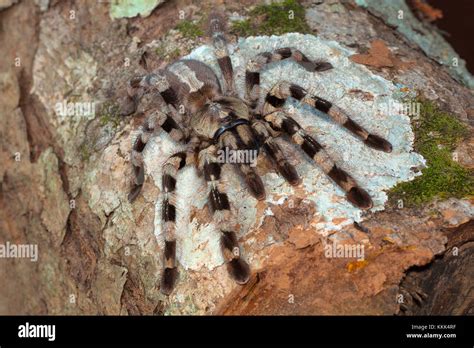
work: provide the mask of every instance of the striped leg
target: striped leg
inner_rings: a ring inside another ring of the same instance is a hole
[[[248,151],[255,151],[255,161],[258,153],[257,144],[253,138],[253,134],[249,126],[245,125],[241,125],[222,134],[219,139],[220,149],[224,151]],[[259,200],[263,200],[266,195],[264,185],[261,178],[251,166],[252,163],[247,163],[239,160],[239,163],[235,163],[243,176],[248,187],[252,195]],[[256,144],[253,147],[252,144]]]
[[[320,71],[324,71],[332,68],[331,64],[327,62],[318,62],[310,61],[303,53],[296,49],[287,47],[278,49],[273,52],[264,52],[259,54],[250,60],[247,64],[245,77],[246,83],[246,97],[253,105],[255,107],[260,95],[260,70],[267,64],[285,59],[291,58],[306,70],[311,72]]]
[[[316,162],[320,168],[346,192],[346,198],[354,205],[362,209],[368,209],[372,207],[372,200],[366,191],[359,187],[353,178],[335,164],[323,148],[314,138],[307,134],[301,126],[292,118],[288,116],[282,111],[276,111],[265,116],[265,120],[269,123],[274,130],[283,132],[291,136],[292,141],[299,145],[304,152]]]
[[[283,176],[291,185],[297,185],[300,181],[298,174],[294,166],[289,163],[285,155],[279,145],[275,141],[271,130],[268,124],[262,121],[255,121],[252,126],[256,133],[259,138],[260,144],[271,159],[279,174]]]
[[[159,72],[134,77],[130,80],[127,87],[128,99],[127,104],[122,112],[122,115],[128,115],[136,111],[138,105],[143,96],[149,93],[159,93],[167,104],[176,105],[176,92],[171,88],[165,75],[162,71],[157,71]]]
[[[238,284],[245,284],[249,280],[250,274],[250,269],[247,263],[242,259],[236,235],[233,231],[236,221],[231,211],[228,196],[225,192],[225,188],[221,176],[221,164],[217,162],[214,153],[216,149],[212,146],[202,151],[199,156],[199,167],[204,172],[204,176],[210,190],[209,197],[209,206],[213,216],[213,221],[220,230],[222,234],[221,239],[221,250],[230,275]]]
[[[213,42],[216,57],[220,68],[223,74],[225,85],[224,89],[228,95],[233,94],[234,90],[233,73],[233,69],[231,60],[229,56],[229,52],[227,46],[227,41],[225,37],[225,19],[219,14],[215,13],[210,16],[209,26]]]
[[[185,166],[186,162],[186,152],[180,152],[171,156],[165,163],[163,167],[162,182],[162,191],[163,195],[162,208],[162,228],[165,240],[164,257],[164,268],[161,280],[160,290],[164,295],[169,295],[173,289],[178,275],[176,260],[176,238],[175,234],[176,230],[176,177],[179,170]]]
[[[273,88],[266,98],[266,103],[264,106],[264,112],[267,113],[271,112],[281,107],[285,102],[288,97],[292,97],[305,103],[327,114],[337,123],[343,126],[360,139],[368,146],[381,151],[388,152],[392,152],[392,146],[388,141],[377,135],[370,133],[350,118],[343,110],[324,99],[317,96],[310,95],[305,89],[297,85],[287,82],[281,82]]]
[[[128,200],[132,202],[137,198],[142,188],[144,181],[144,173],[143,152],[149,140],[156,130],[160,128],[167,132],[174,140],[179,141],[183,139],[184,133],[170,114],[155,110],[150,110],[149,114],[140,129],[140,132],[137,137],[132,148],[131,161],[133,166],[134,178],[133,186],[128,196]]]

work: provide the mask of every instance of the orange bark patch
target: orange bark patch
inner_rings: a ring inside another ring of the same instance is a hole
[[[346,266],[348,271],[351,272],[364,268],[368,265],[368,261],[366,260],[355,260],[357,261],[352,261],[347,264],[347,266]]]
[[[319,238],[318,234],[313,231],[315,230],[309,229],[294,228],[289,231],[289,242],[295,245],[295,249],[301,249],[312,245],[318,242]]]
[[[409,5],[412,9],[418,16],[423,18],[429,21],[430,22],[443,18],[443,12],[440,10],[431,6],[423,0],[410,0]]]
[[[347,219],[345,218],[336,218],[332,219],[332,222],[336,225],[338,225],[342,223],[343,222],[347,221]]]
[[[371,44],[368,54],[358,54],[350,56],[350,59],[356,63],[374,67],[379,68],[386,67],[398,69],[404,69],[412,67],[414,64],[414,62],[404,62],[394,56],[386,45],[384,41],[380,40],[374,40]]]

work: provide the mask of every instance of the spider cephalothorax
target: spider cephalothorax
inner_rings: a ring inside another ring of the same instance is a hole
[[[290,97],[329,115],[333,120],[351,132],[368,146],[380,151],[391,152],[391,144],[379,136],[370,133],[350,118],[346,112],[329,101],[309,93],[304,88],[289,81],[280,81],[261,99],[260,72],[267,64],[285,59],[292,59],[309,72],[321,72],[332,69],[331,63],[310,61],[301,51],[287,47],[259,54],[247,63],[245,78],[245,98],[241,99],[235,91],[234,74],[223,31],[224,26],[221,17],[211,16],[211,31],[217,61],[223,76],[223,88],[213,70],[204,63],[194,60],[179,60],[160,70],[147,75],[133,78],[128,85],[129,101],[134,111],[142,98],[141,108],[147,117],[141,132],[134,143],[131,157],[135,174],[134,184],[128,198],[132,202],[138,195],[144,182],[143,149],[156,130],[163,129],[175,140],[186,145],[185,149],[170,156],[163,165],[162,182],[162,227],[165,238],[164,255],[164,269],[161,282],[161,292],[170,294],[177,279],[176,248],[176,176],[185,165],[195,165],[206,181],[209,189],[209,206],[214,221],[222,233],[221,248],[230,275],[240,284],[246,283],[250,275],[249,267],[242,257],[234,230],[236,221],[232,213],[221,170],[222,162],[217,154],[224,149],[233,151],[256,150],[264,152],[271,160],[276,171],[292,185],[299,185],[300,178],[294,166],[290,164],[275,138],[283,136],[295,143],[338,185],[346,192],[346,198],[353,204],[362,209],[372,208],[372,199],[348,173],[338,167],[320,144],[299,125],[282,107]],[[247,160],[235,164],[236,169],[242,175],[251,195],[260,200],[265,199],[265,187],[259,175]]]

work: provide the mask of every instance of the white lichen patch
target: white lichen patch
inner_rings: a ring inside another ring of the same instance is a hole
[[[138,16],[145,17],[149,16],[154,9],[160,4],[164,2],[164,0],[119,0],[110,2],[110,16],[112,19],[127,18]]]
[[[339,166],[351,174],[372,197],[374,202],[373,211],[383,210],[387,199],[386,190],[401,182],[412,180],[417,174],[411,169],[424,166],[424,160],[421,155],[412,152],[413,136],[409,117],[383,107],[398,102],[395,98],[397,87],[391,82],[374,74],[364,66],[353,63],[347,58],[355,52],[334,42],[325,41],[313,36],[292,33],[281,36],[242,38],[235,47],[231,47],[231,57],[236,77],[236,86],[242,97],[244,92],[244,77],[246,61],[258,53],[284,47],[296,47],[311,59],[329,61],[335,69],[318,73],[309,73],[292,61],[285,61],[268,65],[261,76],[262,92],[266,92],[279,81],[286,80],[300,85],[347,111],[353,119],[368,130],[389,140],[393,146],[393,152],[388,154],[369,148],[343,128],[332,121],[328,116],[289,100],[285,107],[301,125],[321,143]],[[273,171],[263,176],[267,191],[266,203],[281,204],[291,195],[301,195],[302,188],[306,199],[314,201],[321,222],[316,225],[319,233],[324,234],[329,231],[343,229],[345,225],[363,219],[363,212],[347,201],[343,191],[336,185],[296,147],[283,140],[279,142],[303,179],[298,193]],[[190,222],[190,211],[204,208],[207,197],[207,190],[202,178],[198,178],[194,169],[190,168],[185,170],[178,180],[178,209],[177,254],[180,264],[187,269],[213,268],[223,263],[218,245],[220,234],[217,226],[212,224],[200,225],[194,217]],[[256,200],[249,195],[240,178],[232,174],[230,168],[226,168],[228,192],[240,224],[240,235],[258,227],[265,219],[257,215]],[[144,154],[147,173],[152,176],[157,186],[161,188],[161,166],[167,157],[180,149],[165,133],[151,141]],[[209,65],[221,77],[211,46],[201,46],[186,57],[201,61]],[[155,233],[161,241],[161,203],[158,198],[155,213]],[[251,253],[252,245],[245,244],[246,251]],[[268,215],[269,211],[264,209],[257,214]],[[332,223],[342,218],[346,219],[344,223]],[[365,98],[353,91],[362,91]]]

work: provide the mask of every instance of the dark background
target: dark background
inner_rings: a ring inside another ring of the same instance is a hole
[[[436,20],[434,23],[438,28],[445,32],[444,38],[452,45],[456,52],[466,61],[468,70],[472,73],[474,73],[474,20],[474,0],[429,0],[428,3],[432,6],[443,11],[443,18]]]

